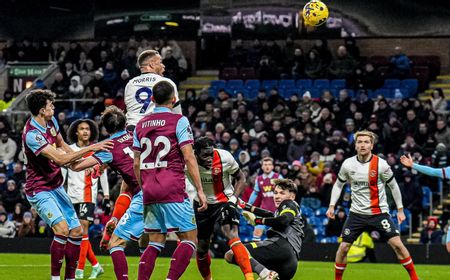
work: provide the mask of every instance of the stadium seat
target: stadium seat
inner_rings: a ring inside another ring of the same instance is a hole
[[[311,98],[315,98],[316,99],[321,97],[321,91],[319,89],[313,88],[306,88],[302,89],[302,97],[303,95],[306,91],[309,91],[311,95]]]
[[[314,216],[314,210],[311,208],[307,206],[304,206],[302,203],[301,208],[302,215],[303,213],[306,217],[310,217]]]
[[[227,88],[231,88],[234,89],[239,88],[243,88],[244,84],[242,80],[238,79],[232,79],[234,80],[229,80],[226,85]]]
[[[326,213],[328,209],[327,207],[321,207],[315,211],[315,215],[321,217],[325,217],[326,215]]]
[[[268,91],[274,88],[278,88],[278,80],[263,80],[262,85],[262,87]]]
[[[368,96],[372,99],[378,98],[377,97],[380,95],[386,98],[389,98],[391,95],[391,91],[390,89],[382,88],[374,91]]]
[[[311,88],[313,84],[311,79],[299,79],[298,81],[297,79],[296,85],[297,87],[302,88]]]
[[[427,186],[422,186],[423,197],[422,201],[422,205],[424,209],[429,209],[431,206],[432,208],[432,193],[431,189]]]
[[[343,89],[346,87],[346,80],[344,79],[335,79],[331,81],[331,88],[338,89],[338,90]]]
[[[226,81],[224,80],[214,80],[212,81],[211,82],[210,87],[219,90],[217,89],[225,88],[226,86]]]
[[[245,84],[245,88],[248,90],[259,90],[260,88],[260,81],[255,79],[249,79],[251,80],[246,80]]]
[[[330,81],[327,79],[316,79],[314,82],[313,86],[316,88],[321,89],[329,89],[330,87]]]
[[[397,217],[398,211],[396,210],[392,210],[390,213],[394,222],[396,223],[399,228],[400,232],[403,234],[407,233],[409,229],[410,225],[411,216],[411,212],[406,208],[404,208],[404,212],[406,219],[402,224],[398,225],[398,222]]]
[[[279,83],[279,89],[287,89],[294,88],[295,86],[295,80],[280,80]]]
[[[383,87],[388,89],[392,89],[399,88],[400,86],[400,80],[398,79],[387,79],[384,81],[384,85]]]
[[[242,67],[239,72],[239,77],[244,80],[254,79],[256,76],[255,69],[252,67]]]
[[[251,89],[253,90],[246,89],[246,96],[245,94],[246,99],[253,100],[257,98],[258,94],[258,90]]]
[[[304,205],[311,208],[311,209],[316,210],[321,207],[321,201],[319,199],[311,197],[304,197],[302,203]]]
[[[401,85],[402,88],[406,88],[409,90],[410,96],[415,96],[417,93],[419,84],[417,79],[404,79],[406,80],[402,80]]]

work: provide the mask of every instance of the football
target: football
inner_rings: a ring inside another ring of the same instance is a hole
[[[304,8],[302,13],[305,24],[311,26],[319,26],[326,22],[328,18],[329,14],[328,7],[322,2],[317,0],[313,0],[305,4]]]

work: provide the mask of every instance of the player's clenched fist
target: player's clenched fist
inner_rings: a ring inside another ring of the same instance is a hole
[[[328,211],[327,209],[326,216],[330,219],[335,219],[335,213],[334,215],[335,211],[334,206],[329,206]]]

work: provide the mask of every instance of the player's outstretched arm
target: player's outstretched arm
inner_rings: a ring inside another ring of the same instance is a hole
[[[98,164],[97,160],[93,157],[91,156],[83,160],[77,161],[73,163],[69,166],[70,169],[76,172],[91,168]]]
[[[343,166],[341,169],[339,173],[336,181],[333,186],[330,201],[329,207],[326,213],[327,217],[330,219],[334,219],[335,217],[335,206],[340,197],[342,190],[343,187],[346,181],[342,179],[338,176],[342,173]]]
[[[244,210],[253,213],[258,216],[261,217],[273,217],[274,215],[274,213],[270,211],[260,208],[254,206],[248,203],[245,203],[243,200],[239,199],[238,200],[238,207]]]
[[[48,145],[43,148],[41,152],[44,156],[55,162],[57,165],[62,166],[73,162],[81,158],[90,152],[94,152],[102,150],[109,150],[113,148],[113,142],[108,140],[107,141],[103,141],[96,144],[91,145],[82,149],[78,151],[69,153],[65,153],[61,151],[56,149],[52,145]]]
[[[405,155],[401,156],[400,160],[402,164],[406,167],[411,168],[418,171],[419,172],[429,176],[435,177],[439,177],[439,178],[443,179],[447,178],[445,173],[447,168],[434,168],[414,163],[412,157],[408,154],[409,155]]]
[[[198,208],[199,211],[203,211],[207,209],[207,203],[205,194],[204,194],[201,182],[199,170],[197,161],[191,144],[185,144],[181,149],[186,165],[188,172],[193,184],[197,191],[197,195],[199,200],[200,208]]]

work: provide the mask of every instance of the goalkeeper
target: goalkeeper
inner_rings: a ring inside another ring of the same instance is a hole
[[[252,258],[250,259],[253,271],[259,274],[260,279],[278,279],[277,276],[282,280],[287,279],[292,279],[296,272],[302,244],[304,236],[300,207],[295,201],[295,197],[297,192],[297,187],[292,180],[286,179],[273,179],[274,187],[274,201],[277,208],[275,213],[246,204],[240,201],[239,206],[244,209],[243,216],[247,220],[253,225],[265,225],[271,227],[267,233],[268,239],[260,242],[253,242],[245,245]],[[226,253],[225,258],[229,263],[235,263],[233,253],[231,250]],[[276,271],[278,275],[275,274],[271,271]]]

